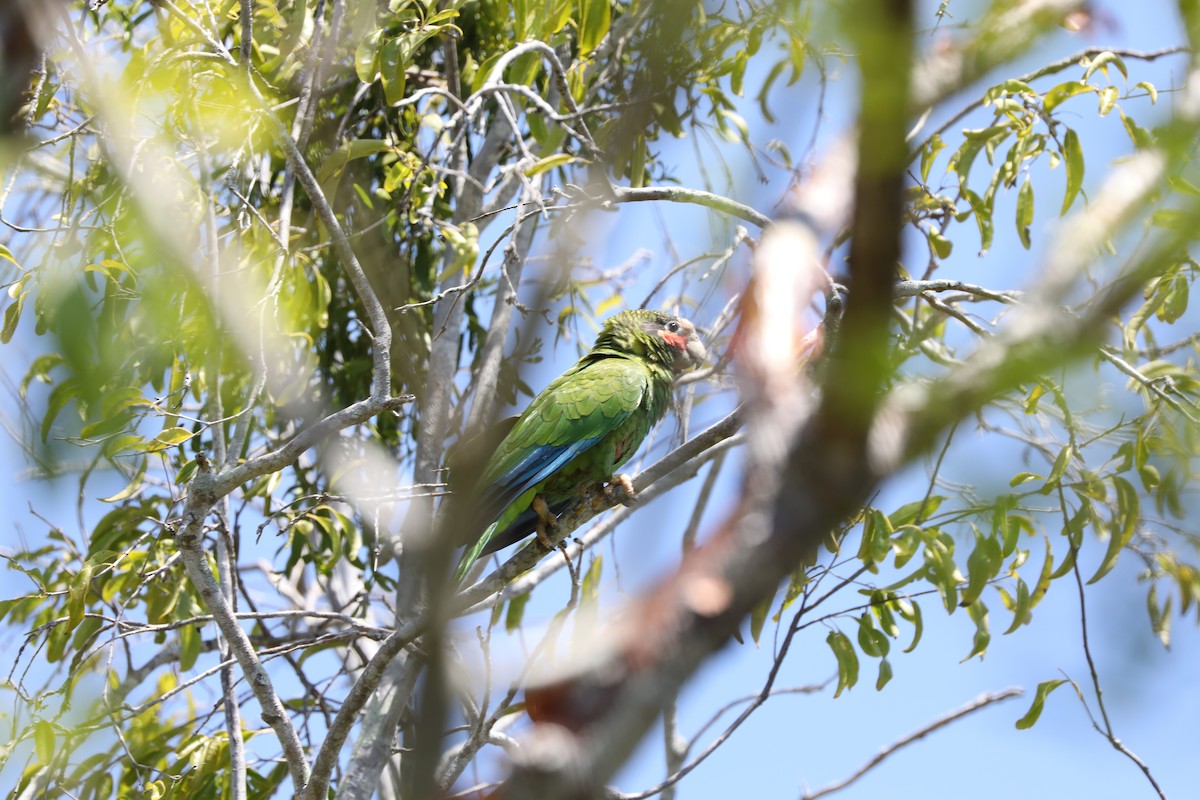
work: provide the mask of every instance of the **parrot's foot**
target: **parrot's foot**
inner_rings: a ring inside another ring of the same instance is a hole
[[[538,521],[535,530],[537,541],[549,550],[553,550],[554,545],[550,542],[547,532],[558,527],[557,517],[551,511],[541,495],[535,495],[532,502],[531,507],[537,515]]]
[[[614,474],[604,488],[605,495],[614,501],[628,507],[634,506],[638,499],[629,474]]]

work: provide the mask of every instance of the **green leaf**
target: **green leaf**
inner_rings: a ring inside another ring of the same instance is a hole
[[[876,683],[876,691],[882,690],[893,677],[893,670],[891,665],[887,658],[880,659],[878,675]]]
[[[947,258],[951,255],[953,247],[953,243],[945,237],[935,228],[930,224],[927,229],[927,238],[932,252],[939,258],[943,259]]]
[[[0,329],[0,343],[6,343],[10,342],[19,321],[20,315],[28,292],[22,291],[18,295],[14,302],[5,309],[3,325]]]
[[[34,723],[33,735],[36,753],[41,764],[48,765],[52,763],[56,752],[55,741],[55,731],[52,724],[43,720]]]
[[[1147,598],[1147,605],[1153,631],[1165,648],[1170,648],[1170,633],[1172,597],[1169,595],[1161,607],[1157,600],[1157,583],[1151,583]]]
[[[526,175],[531,177],[553,169],[574,163],[578,160],[575,156],[565,153],[556,153],[556,154],[542,158],[529,167],[525,171]]]
[[[507,632],[511,633],[519,629],[522,621],[525,608],[531,596],[532,595],[527,593],[514,598],[509,603],[507,614],[505,620],[505,628]]]
[[[406,82],[406,71],[409,65],[406,55],[409,51],[400,36],[387,41],[379,50],[379,73],[386,101],[390,106],[399,102],[404,98]]]
[[[1105,555],[1095,574],[1088,580],[1088,584],[1095,583],[1105,576],[1115,565],[1122,550],[1131,541],[1140,518],[1140,502],[1136,491],[1128,481],[1119,476],[1113,476],[1111,480],[1117,493],[1117,508],[1113,515],[1114,529],[1111,534]]]
[[[981,245],[980,254],[984,253],[990,249],[993,240],[994,226],[991,205],[971,189],[965,189],[964,194],[974,213],[980,233]]]
[[[611,22],[611,9],[608,0],[579,0],[579,36],[578,41],[580,57],[586,57],[596,48],[608,33]]]
[[[372,83],[378,73],[378,57],[383,33],[383,29],[377,29],[362,40],[356,49],[354,61],[356,74],[363,83]]]
[[[73,631],[83,619],[94,566],[87,563],[72,580],[68,590],[68,600],[67,604],[68,620],[67,625],[68,631]]]
[[[1068,444],[1060,452],[1055,461],[1050,474],[1047,478],[1044,484],[1038,491],[1040,494],[1047,495],[1057,489],[1073,455],[1073,447]]]
[[[1081,190],[1085,170],[1083,152],[1076,132],[1072,129],[1068,129],[1063,138],[1063,155],[1066,168],[1066,191],[1062,208],[1060,214],[1065,215],[1072,205]]]
[[[148,452],[155,452],[163,450],[186,441],[191,438],[194,434],[185,428],[181,427],[172,427],[158,433],[147,448]]]
[[[1146,149],[1154,146],[1154,138],[1151,133],[1138,125],[1133,119],[1122,112],[1121,115],[1122,122],[1126,130],[1127,134],[1136,147],[1140,149]]]
[[[1031,604],[1031,597],[1027,585],[1024,580],[1018,577],[1017,582],[1017,597],[1013,598],[1001,588],[1000,593],[1004,605],[1013,613],[1014,617],[1009,627],[1003,635],[1009,635],[1030,620]]]
[[[914,602],[907,606],[901,605],[899,609],[901,616],[911,623],[914,627],[913,639],[910,643],[902,652],[909,653],[915,650],[922,636],[923,630],[923,617],[918,603]]]
[[[1117,101],[1119,97],[1119,89],[1115,86],[1110,85],[1100,90],[1099,95],[1099,112],[1100,116],[1105,116],[1111,112],[1116,106]]]
[[[1048,113],[1068,99],[1082,93],[1092,92],[1096,91],[1095,87],[1079,81],[1070,81],[1057,85],[1046,92],[1043,101],[1043,108]]]
[[[858,555],[859,559],[869,566],[877,564],[885,560],[892,547],[891,537],[894,531],[888,518],[878,509],[870,508],[866,510],[863,528],[862,541]]]
[[[998,574],[1003,558],[1000,541],[993,537],[985,537],[976,531],[975,536],[975,546],[967,560],[968,576],[967,586],[962,591],[961,605],[968,606],[974,604],[990,580]]]
[[[354,139],[340,145],[325,161],[321,166],[316,175],[319,182],[324,183],[330,178],[339,173],[349,161],[366,157],[390,150],[391,146],[386,141]]]
[[[1034,217],[1034,197],[1032,184],[1027,174],[1018,193],[1016,213],[1016,225],[1019,239],[1025,249],[1029,249],[1031,245],[1030,227]]]
[[[1040,716],[1047,698],[1052,691],[1062,684],[1067,682],[1066,679],[1055,679],[1039,683],[1032,703],[1026,714],[1016,722],[1016,728],[1020,730],[1026,730],[1032,727]]]
[[[174,483],[178,485],[185,485],[191,478],[197,468],[197,461],[194,459],[189,461],[180,468],[174,479]]]
[[[964,662],[978,655],[982,657],[985,653],[991,638],[987,607],[982,602],[976,601],[967,607],[968,614],[977,627],[973,640],[972,650],[960,663]]]
[[[1087,80],[1098,70],[1102,71],[1107,77],[1107,65],[1111,63],[1119,70],[1124,78],[1128,79],[1128,71],[1122,59],[1117,55],[1110,51],[1105,51],[1091,59],[1085,72],[1084,80]]]
[[[831,631],[827,637],[827,642],[834,654],[838,665],[838,684],[834,697],[838,697],[844,690],[851,688],[857,683],[859,670],[859,661],[853,646],[848,637],[840,631]]]
[[[920,169],[922,182],[927,182],[931,168],[941,150],[945,148],[945,143],[939,134],[934,134],[930,139],[921,156],[921,165]]]
[[[875,628],[872,615],[868,612],[864,612],[859,619],[858,640],[860,648],[864,654],[871,657],[880,658],[886,656],[890,647],[890,643],[888,639],[882,632]]]
[[[142,486],[147,469],[148,459],[142,456],[139,461],[135,474],[126,487],[110,497],[102,498],[100,502],[111,503],[118,502],[126,499],[134,495]]]
[[[49,395],[40,430],[42,443],[46,443],[51,429],[56,418],[66,404],[78,395],[78,381],[73,378],[69,378],[56,386]]]
[[[178,630],[180,645],[180,659],[179,668],[184,671],[192,669],[201,651],[202,639],[197,625],[184,625]]]
[[[945,496],[931,495],[928,498],[903,505],[887,517],[893,529],[898,529],[904,526],[914,524],[930,518],[938,509],[944,500]]]
[[[773,594],[760,602],[752,609],[750,619],[750,629],[751,637],[757,646],[760,641],[761,635],[764,628],[766,619],[768,618],[775,595]]]

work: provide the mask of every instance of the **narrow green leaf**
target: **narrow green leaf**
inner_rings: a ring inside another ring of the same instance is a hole
[[[876,658],[886,657],[890,647],[890,643],[886,636],[874,626],[873,618],[869,612],[864,612],[859,619],[858,640],[860,648],[865,655]]]
[[[379,73],[386,101],[389,105],[393,105],[401,101],[404,97],[406,82],[406,70],[410,64],[406,56],[409,52],[400,36],[387,41],[379,50]]]
[[[1050,474],[1047,478],[1044,484],[1038,491],[1044,495],[1048,495],[1058,487],[1073,455],[1073,448],[1068,443],[1060,452],[1055,461]]]
[[[579,53],[582,58],[589,55],[600,43],[608,33],[611,22],[611,12],[609,0],[579,0]]]
[[[827,642],[834,654],[838,665],[838,684],[834,697],[838,697],[844,690],[851,688],[857,683],[859,670],[859,661],[853,646],[848,637],[840,631],[831,631],[827,637]]]
[[[1160,606],[1157,600],[1157,587],[1156,583],[1151,583],[1147,598],[1147,605],[1153,631],[1165,648],[1170,649],[1170,633],[1172,597],[1169,595],[1164,603]]]
[[[1094,57],[1090,62],[1085,72],[1084,81],[1088,80],[1098,70],[1102,71],[1107,77],[1107,65],[1111,63],[1117,68],[1126,79],[1128,78],[1128,71],[1122,59],[1114,53],[1110,51],[1105,51]]]
[[[912,502],[902,506],[889,515],[887,519],[893,529],[898,529],[903,526],[913,524],[927,519],[935,513],[946,498],[942,495],[931,495],[926,499]]]
[[[1057,85],[1046,92],[1043,101],[1044,111],[1050,112],[1068,99],[1079,94],[1096,91],[1095,87],[1079,81],[1070,81]]]
[[[911,653],[916,648],[923,634],[923,617],[918,603],[913,602],[907,610],[901,607],[900,611],[901,615],[914,626],[913,638],[909,645],[902,651],[905,653]]]
[[[556,153],[556,154],[542,158],[529,167],[525,171],[527,176],[534,176],[555,168],[561,167],[575,162],[578,160],[575,156],[565,153]]]
[[[1099,91],[1099,112],[1100,116],[1105,116],[1111,112],[1116,106],[1117,101],[1119,97],[1119,89],[1115,86],[1110,85]]]
[[[878,675],[876,683],[876,691],[882,690],[893,677],[893,670],[891,665],[887,658],[880,659]]]
[[[1003,558],[1000,541],[993,537],[985,537],[976,531],[975,536],[975,546],[967,560],[968,576],[967,586],[963,589],[960,603],[964,606],[969,606],[975,603],[990,580],[998,574]]]
[[[1054,573],[1054,561],[1051,542],[1049,537],[1045,537],[1045,555],[1042,568],[1038,580],[1031,593],[1030,600],[1030,609],[1036,607],[1045,595],[1051,583]]]
[[[1117,492],[1117,508],[1114,514],[1114,524],[1105,555],[1095,574],[1088,580],[1088,584],[1095,583],[1105,576],[1115,565],[1122,550],[1131,540],[1140,519],[1140,503],[1136,491],[1128,481],[1119,476],[1113,476],[1111,480]]]
[[[201,651],[202,639],[199,629],[194,625],[184,625],[178,630],[180,645],[180,661],[179,666],[181,670],[186,671],[192,669]]]
[[[53,761],[56,752],[55,741],[55,732],[52,724],[46,721],[40,720],[34,724],[34,737],[35,750],[41,764],[48,765]]]
[[[379,52],[383,29],[378,29],[362,40],[356,49],[354,62],[356,74],[363,83],[372,83],[378,73],[378,64],[377,57]]]
[[[505,621],[505,628],[507,632],[511,633],[517,630],[521,624],[525,608],[531,596],[530,594],[525,594],[514,598],[510,601]]]
[[[42,442],[46,444],[51,427],[64,406],[78,394],[78,382],[72,378],[63,381],[52,390],[47,400],[47,405],[43,416],[40,433]]]
[[[1081,189],[1085,170],[1083,153],[1077,133],[1072,129],[1068,129],[1063,138],[1063,155],[1066,168],[1066,191],[1062,208],[1060,213],[1064,216],[1073,204]]]
[[[1018,193],[1016,213],[1016,225],[1019,239],[1025,249],[1029,249],[1031,245],[1030,227],[1034,217],[1034,197],[1032,184],[1027,174]]]
[[[142,486],[147,469],[148,459],[141,456],[135,474],[126,487],[110,497],[102,498],[100,502],[111,503],[118,502],[126,499],[134,495]]]
[[[1015,723],[1018,730],[1026,730],[1032,727],[1040,716],[1047,698],[1052,691],[1067,681],[1063,679],[1055,679],[1039,683],[1035,693],[1035,697],[1027,713]]]
[[[94,566],[87,563],[72,580],[68,590],[68,600],[67,604],[68,620],[67,625],[68,631],[73,631],[83,619]]]
[[[750,622],[750,629],[751,637],[757,646],[760,641],[761,635],[764,628],[766,619],[768,618],[775,594],[772,594],[755,606],[751,613]]]
[[[181,427],[172,427],[158,433],[147,448],[149,452],[156,452],[181,443],[186,441],[191,438],[194,434],[185,428]]]
[[[5,309],[3,325],[0,329],[0,343],[8,343],[15,332],[20,316],[24,302],[28,292],[23,291],[17,295],[17,299]]]
[[[386,141],[354,139],[340,145],[325,161],[316,174],[317,180],[323,183],[333,176],[339,173],[349,161],[377,154],[392,149]]]
[[[991,246],[994,234],[994,225],[992,217],[992,209],[985,199],[972,190],[966,189],[964,194],[974,214],[980,233],[981,246],[980,253],[985,253]]]
[[[987,608],[982,602],[976,601],[967,607],[968,614],[977,627],[973,639],[973,643],[971,651],[960,663],[964,662],[978,655],[982,657],[985,653],[991,637]]]
[[[1013,612],[1014,617],[1009,627],[1003,634],[1008,635],[1015,631],[1030,619],[1031,599],[1027,584],[1019,577],[1017,583],[1017,598],[1011,598],[1005,592],[1001,595],[1007,608]]]

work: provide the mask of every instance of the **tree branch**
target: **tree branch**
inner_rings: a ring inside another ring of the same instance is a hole
[[[852,775],[840,781],[830,784],[815,791],[805,791],[801,796],[801,800],[813,800],[842,790],[854,783],[897,751],[954,722],[993,704],[1023,695],[1023,689],[1011,688],[998,693],[984,694],[962,707],[944,716],[883,748]]]

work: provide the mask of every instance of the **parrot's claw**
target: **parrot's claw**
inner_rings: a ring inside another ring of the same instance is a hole
[[[548,550],[552,550],[554,546],[549,539],[547,532],[558,527],[557,519],[540,494],[535,496],[530,506],[537,515],[538,521],[535,530],[537,540]]]
[[[636,505],[638,498],[630,476],[624,473],[613,475],[604,489],[605,495],[614,501],[628,507]]]

